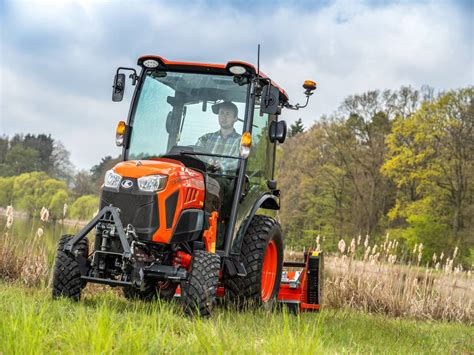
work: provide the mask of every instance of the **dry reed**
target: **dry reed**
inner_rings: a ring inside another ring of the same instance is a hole
[[[420,266],[424,248],[422,244],[417,244],[405,264],[399,264],[401,252],[397,241],[389,239],[388,234],[383,243],[370,245],[368,235],[362,245],[360,236],[349,243],[341,239],[338,244],[339,253],[325,257],[324,303],[326,307],[339,308],[349,308],[397,317],[431,320],[456,321],[474,325],[474,282],[471,271],[464,271],[461,264],[457,265],[455,261],[459,253],[457,248],[450,254],[433,255],[431,266]],[[302,253],[287,249],[286,258],[290,259],[303,258]],[[319,236],[316,242],[317,248],[321,249]]]
[[[347,243],[341,239],[338,246],[339,251],[338,255],[326,257],[325,262],[324,300],[325,306],[335,308],[351,308],[367,312],[377,313],[398,317],[434,320],[457,321],[474,325],[474,285],[471,271],[464,271],[460,265],[455,266],[458,249],[449,254],[432,255],[432,267],[421,267],[420,263],[423,253],[423,244],[418,245],[413,249],[411,257],[406,264],[399,264],[398,249],[398,241],[389,240],[388,234],[384,243],[371,245],[367,235],[363,243],[361,236]],[[47,285],[51,272],[51,266],[46,255],[45,244],[43,240],[43,228],[39,227],[36,231],[32,231],[28,245],[22,245],[9,233],[13,220],[13,212],[10,207],[7,211],[7,221],[0,242],[0,280],[9,281],[20,281],[27,286]],[[286,259],[302,258],[302,253],[288,249],[284,252]],[[316,248],[322,250],[325,237],[316,239]],[[43,222],[47,221],[47,212],[42,210]]]

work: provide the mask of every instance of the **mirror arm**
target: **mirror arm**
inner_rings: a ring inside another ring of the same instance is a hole
[[[135,86],[139,78],[135,69],[134,68],[124,67],[118,67],[116,73],[118,75],[120,70],[127,71],[132,71],[132,72],[129,76],[130,79],[132,79],[132,85]]]

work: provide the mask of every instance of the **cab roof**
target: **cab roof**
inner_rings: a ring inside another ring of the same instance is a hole
[[[181,62],[168,60],[160,56],[152,55],[145,55],[138,58],[138,65],[143,66],[143,62],[148,59],[153,59],[159,62],[161,67],[165,69],[176,71],[191,72],[227,75],[232,75],[227,69],[232,65],[240,65],[246,67],[247,70],[255,74],[257,73],[255,66],[249,63],[240,61],[230,61],[225,64],[198,63],[196,62]],[[289,99],[288,95],[285,90],[272,81],[267,75],[260,71],[259,76],[260,78],[270,80],[273,86],[278,87],[280,94],[280,100],[286,103]]]

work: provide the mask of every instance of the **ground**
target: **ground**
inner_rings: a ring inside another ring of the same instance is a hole
[[[116,292],[105,288],[103,292],[87,291],[83,301],[76,303],[66,300],[53,301],[48,288],[25,288],[18,284],[0,283],[0,353],[111,353],[279,353],[283,354],[300,353],[459,353],[474,353],[474,328],[457,323],[402,320],[360,313],[350,310],[324,310],[319,313],[295,315],[280,311],[236,311],[220,305],[210,319],[195,319],[184,316],[180,307],[173,303],[127,301]]]

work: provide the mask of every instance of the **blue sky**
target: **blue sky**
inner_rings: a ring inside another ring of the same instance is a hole
[[[115,122],[126,117],[128,110],[128,99],[121,103],[111,103],[112,79],[117,66],[134,66],[138,57],[143,54],[157,54],[169,59],[212,62],[226,62],[232,59],[256,62],[257,43],[262,45],[261,68],[284,87],[294,102],[303,100],[301,85],[306,78],[319,82],[318,91],[305,111],[284,114],[289,123],[301,116],[307,127],[322,115],[333,113],[345,96],[373,89],[396,89],[403,85],[418,87],[426,84],[442,90],[474,84],[474,1],[272,1],[137,1],[51,1],[10,1],[0,0],[0,134],[33,133],[50,133],[70,150],[73,163],[79,168],[89,168],[105,155],[117,155],[121,152],[114,144]]]

